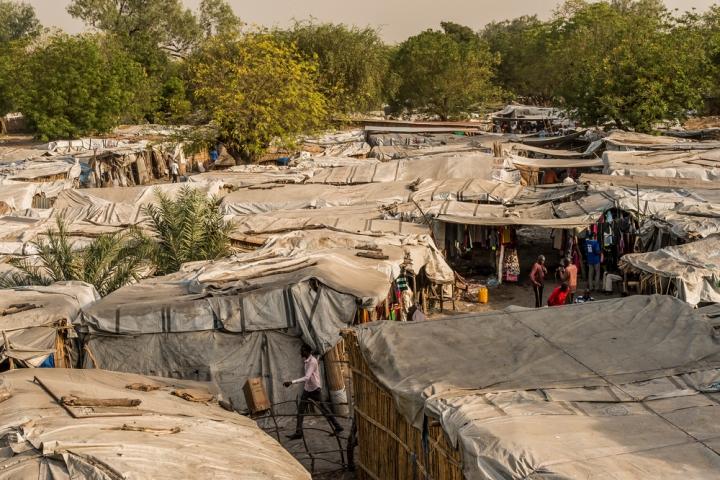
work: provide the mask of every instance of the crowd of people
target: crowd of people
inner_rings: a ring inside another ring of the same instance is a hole
[[[547,300],[547,306],[557,306],[574,303],[583,303],[594,300],[591,295],[591,289],[600,287],[599,278],[599,254],[598,247],[591,242],[585,242],[588,249],[587,260],[589,268],[588,281],[588,288],[584,291],[583,295],[577,296],[578,278],[578,270],[576,265],[571,262],[570,258],[563,258],[560,265],[555,272],[555,276],[559,283],[550,294]],[[548,275],[545,255],[540,255],[534,263],[529,277],[534,290],[535,302],[535,308],[543,307],[543,298],[545,282]]]

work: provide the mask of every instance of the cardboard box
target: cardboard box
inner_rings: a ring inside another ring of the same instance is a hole
[[[248,408],[252,414],[266,411],[271,407],[265,388],[263,381],[261,377],[249,378],[243,387],[243,390]]]

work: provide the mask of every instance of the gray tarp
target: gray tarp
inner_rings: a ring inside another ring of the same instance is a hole
[[[357,308],[355,297],[333,291],[320,284],[314,289],[310,282],[303,282],[287,288],[271,287],[242,294],[215,296],[189,294],[185,286],[169,284],[161,280],[154,283],[142,283],[115,292],[83,311],[83,325],[91,332],[85,339],[93,357],[85,357],[85,367],[93,367],[95,359],[100,367],[113,370],[214,382],[235,408],[242,410],[246,407],[242,387],[248,378],[263,377],[270,400],[274,405],[294,400],[296,392],[282,387],[282,382],[302,376],[299,348],[305,342],[323,353],[337,343],[340,329],[347,327],[353,321]],[[290,406],[284,405],[282,411],[291,411]]]
[[[214,381],[237,408],[244,408],[245,402],[241,389],[247,377],[264,376],[272,403],[286,402],[295,399],[295,392],[281,387],[283,381],[302,376],[298,351],[303,341],[322,354],[338,343],[340,330],[351,324],[359,306],[372,307],[386,298],[392,281],[400,274],[400,265],[408,261],[417,273],[423,268],[429,277],[440,284],[454,281],[454,274],[428,236],[358,235],[328,231],[304,231],[271,237],[264,247],[254,252],[216,261],[185,264],[181,272],[170,276],[151,279],[119,289],[83,310],[81,328],[89,333],[85,340],[93,355],[85,357],[85,366],[92,366],[95,359],[101,368],[147,374]],[[380,260],[356,256],[357,247],[380,249],[389,259]]]
[[[716,479],[720,470],[720,393],[720,347],[712,325],[685,303],[671,297],[635,296],[622,299],[551,308],[485,313],[418,323],[377,322],[356,329],[363,356],[380,383],[394,395],[400,413],[419,427],[425,414],[438,418],[449,437],[462,450],[464,474],[469,479],[541,479],[602,478],[625,479],[670,478]]]
[[[250,419],[221,409],[216,402],[191,402],[171,394],[178,389],[188,389],[199,395],[208,395],[208,385],[204,384],[98,370],[50,369],[20,369],[0,375],[0,391],[12,395],[0,405],[0,480],[58,480],[163,479],[195,478],[266,480],[274,479],[309,480],[311,475],[285,450]],[[93,400],[126,399],[140,400],[140,405],[133,407],[63,407],[58,400],[70,395]],[[152,391],[131,390],[125,387],[134,384],[150,386]]]
[[[673,279],[678,293],[679,298],[693,305],[703,302],[720,302],[720,237],[713,236],[702,240],[678,246],[671,246],[653,252],[629,254],[622,257],[621,263],[631,266],[638,270],[663,277]]]

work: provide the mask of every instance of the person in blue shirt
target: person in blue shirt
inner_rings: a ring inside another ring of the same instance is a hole
[[[585,240],[585,246],[584,244],[586,260],[588,265],[588,288],[590,291],[600,289],[601,251],[599,243],[597,240],[591,238]]]
[[[214,148],[209,152],[211,162],[214,164],[218,159],[219,158],[219,154],[216,148]]]

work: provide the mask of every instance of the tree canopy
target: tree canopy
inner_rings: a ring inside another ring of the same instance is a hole
[[[0,0],[0,44],[37,36],[41,30],[41,25],[35,14],[34,8],[27,3],[9,0]]]
[[[343,24],[321,23],[311,21],[295,22],[293,27],[285,31],[275,31],[277,35],[294,43],[299,51],[309,61],[317,60],[320,88],[328,100],[330,109],[340,112],[363,112],[382,107],[384,99],[389,60],[389,49],[383,42],[377,30],[370,28],[349,27]]]
[[[297,135],[320,126],[326,121],[326,102],[317,83],[317,64],[303,57],[292,44],[284,43],[269,33],[258,32],[227,36],[220,36],[210,39],[191,60],[191,82],[199,105],[218,129],[219,138],[235,156],[250,162],[265,152],[273,141],[281,145],[292,143]]]
[[[503,99],[563,107],[582,123],[648,131],[660,120],[681,119],[690,113],[720,114],[720,6],[684,13],[668,10],[661,0],[565,0],[548,20],[527,16],[488,24],[479,32],[455,22],[441,22],[439,30],[426,30],[395,46],[384,43],[378,30],[310,20],[297,22],[288,28],[259,32],[244,25],[226,0],[200,0],[194,12],[181,0],[71,0],[66,10],[99,32],[94,35],[51,35],[42,29],[31,6],[18,0],[0,0],[0,114],[23,109],[39,137],[47,138],[105,132],[124,120],[197,124],[209,119],[236,158],[255,159],[271,145],[288,145],[296,135],[312,131],[337,114],[364,112],[388,106],[396,113],[418,113],[442,119],[457,118],[483,112]]]
[[[654,122],[670,118],[683,118],[689,110],[701,107],[707,84],[700,73],[705,61],[701,52],[680,30],[682,21],[670,14],[660,0],[618,0],[611,3],[592,3],[574,0],[558,11],[550,26],[553,66],[560,74],[557,78],[557,93],[582,121],[591,125],[613,122],[619,128],[629,127],[642,131],[650,131]]]
[[[410,38],[401,44],[395,52],[391,62],[391,67],[399,83],[391,101],[396,110],[420,111],[437,115],[443,120],[465,115],[473,108],[498,96],[499,90],[492,82],[499,59],[489,51],[487,46],[478,35],[451,23],[444,23],[444,31],[428,30]]]
[[[41,139],[71,138],[110,130],[123,119],[132,120],[141,115],[147,98],[145,94],[145,75],[141,66],[113,41],[100,35],[69,36],[55,35],[34,49],[23,62],[21,72],[16,79],[21,87],[17,93],[17,107],[22,111]]]
[[[554,74],[555,70],[551,66],[552,60],[549,55],[549,44],[548,25],[540,20],[535,16],[523,16],[515,19],[490,23],[481,32],[481,37],[488,45],[491,51],[500,57],[500,62],[497,67],[496,82],[508,92],[522,98],[531,103],[541,103],[550,102],[557,93],[555,89]]]
[[[24,58],[28,43],[39,35],[42,29],[33,9],[29,4],[6,0],[0,0],[0,116],[18,109],[16,99],[20,90],[17,80],[20,74],[21,59]]]

